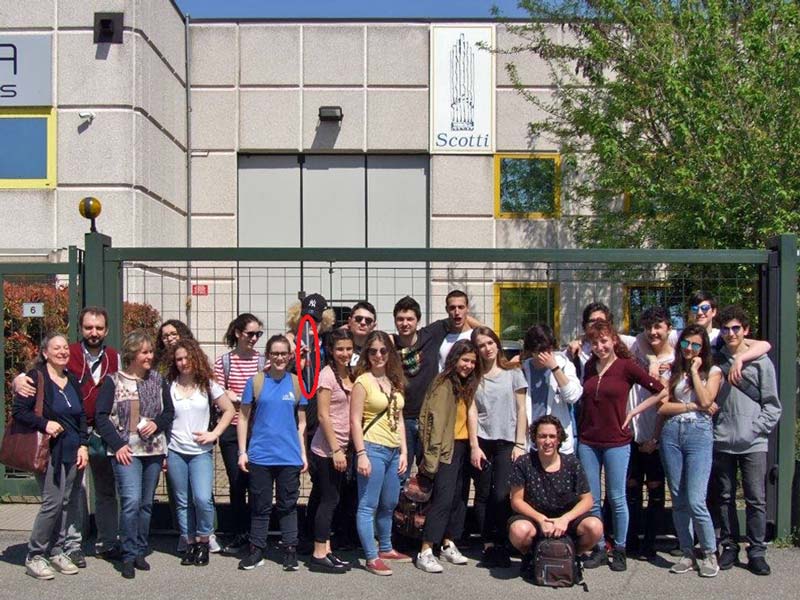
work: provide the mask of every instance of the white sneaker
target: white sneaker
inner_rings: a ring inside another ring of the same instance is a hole
[[[50,557],[49,561],[52,569],[62,574],[69,575],[76,574],[79,572],[79,568],[71,561],[67,555],[62,552],[56,555]]]
[[[416,567],[428,573],[442,573],[443,568],[434,555],[431,549],[428,549],[423,552],[418,553],[416,561]]]
[[[442,546],[440,554],[440,558],[441,558],[455,565],[464,565],[468,563],[468,559],[461,553],[453,542],[451,542],[446,546]]]
[[[209,553],[221,553],[221,547],[217,540],[216,535],[212,533],[209,537]]]
[[[176,550],[177,554],[181,554],[185,553],[188,547],[188,543],[187,536],[183,535],[180,535]]]
[[[30,558],[26,558],[25,565],[27,574],[37,579],[44,580],[49,580],[54,579],[55,573],[47,559],[41,555],[37,555]]]
[[[693,570],[696,568],[694,556],[688,554],[684,554],[669,570],[670,573],[677,574],[683,574]]]

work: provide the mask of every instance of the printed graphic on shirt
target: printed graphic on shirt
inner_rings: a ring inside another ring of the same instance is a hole
[[[419,348],[411,347],[399,349],[399,353],[403,370],[406,376],[413,377],[417,375],[420,371],[422,369],[424,357],[422,352]]]

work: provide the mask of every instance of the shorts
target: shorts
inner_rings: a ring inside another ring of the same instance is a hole
[[[592,517],[596,517],[590,512],[586,512],[573,519],[568,526],[566,534],[570,536],[576,542],[578,538],[577,529],[581,522],[587,518]],[[524,515],[519,514],[515,514],[507,520],[507,527],[509,530],[513,523],[520,520],[524,520],[530,522],[535,526],[537,533],[537,537],[541,537],[542,533],[538,524],[530,518]]]

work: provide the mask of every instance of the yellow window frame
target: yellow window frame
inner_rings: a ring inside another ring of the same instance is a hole
[[[494,155],[494,212],[495,218],[506,219],[517,219],[521,218],[532,219],[559,218],[561,214],[561,154],[551,152],[541,152],[539,153],[499,153]],[[553,160],[555,164],[554,175],[555,179],[554,188],[553,211],[545,212],[510,212],[501,210],[501,165],[503,159],[548,159]]]
[[[9,107],[0,109],[0,118],[46,118],[47,145],[46,152],[46,170],[47,174],[45,178],[24,179],[10,178],[0,178],[0,189],[32,189],[45,188],[54,189],[56,185],[57,128],[56,123],[56,110],[52,107]]]
[[[501,320],[501,294],[502,290],[524,289],[542,289],[553,290],[554,301],[553,306],[553,330],[556,340],[560,340],[561,311],[560,298],[560,285],[557,283],[535,282],[504,282],[493,284],[494,310],[494,329],[500,336]],[[530,322],[529,326],[535,324]]]
[[[637,288],[662,289],[668,290],[670,286],[669,282],[648,281],[648,282],[624,284],[623,289],[622,326],[621,331],[626,333],[631,331],[631,313],[630,309],[631,293],[632,289]]]

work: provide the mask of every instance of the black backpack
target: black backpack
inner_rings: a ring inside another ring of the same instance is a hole
[[[570,587],[583,582],[576,558],[576,552],[573,540],[568,536],[554,538],[542,538],[537,541],[533,555],[533,571],[532,578],[535,585],[550,587]]]

